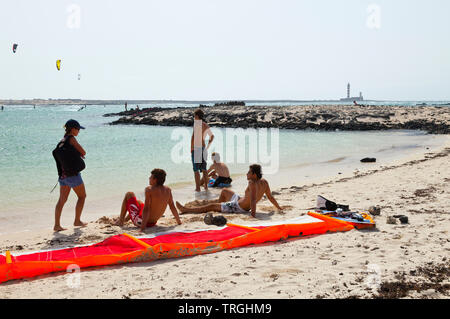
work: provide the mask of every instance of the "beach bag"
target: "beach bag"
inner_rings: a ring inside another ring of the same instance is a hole
[[[339,208],[340,208],[344,211],[349,211],[349,205],[337,204],[335,202],[331,201],[320,195],[318,195],[317,200],[316,208],[320,210],[334,211]]]
[[[317,201],[316,208],[322,210],[335,211],[337,208],[337,204],[334,202],[327,199],[320,195],[317,197]]]
[[[81,158],[81,154],[71,145],[69,141],[72,136],[70,135],[64,137],[57,145],[55,149],[51,152],[55,160],[59,177],[63,176],[63,172],[66,176],[76,176],[80,172],[85,169],[85,161]]]

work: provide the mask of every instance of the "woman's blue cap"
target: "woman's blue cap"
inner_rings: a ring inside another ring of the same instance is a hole
[[[66,128],[72,128],[81,129],[85,129],[85,127],[81,126],[78,121],[74,120],[75,119],[71,119],[67,121],[65,125]]]

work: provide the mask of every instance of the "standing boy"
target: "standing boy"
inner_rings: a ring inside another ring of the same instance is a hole
[[[194,113],[194,122],[193,133],[191,139],[191,157],[193,165],[194,176],[196,185],[195,191],[198,192],[200,191],[200,187],[202,184],[206,192],[208,189],[208,177],[206,164],[207,158],[207,151],[213,140],[214,136],[211,131],[209,125],[203,121],[204,117],[204,112],[200,109],[196,109]],[[205,140],[206,134],[209,135],[209,141],[207,146]],[[200,179],[200,171],[201,171],[203,175]]]

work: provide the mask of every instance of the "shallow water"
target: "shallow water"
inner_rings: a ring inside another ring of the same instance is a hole
[[[51,153],[64,132],[63,125],[70,117],[77,120],[87,129],[81,130],[77,139],[86,151],[86,168],[82,173],[88,195],[83,213],[83,220],[91,221],[105,215],[117,215],[125,191],[131,190],[142,197],[151,170],[158,167],[167,170],[166,184],[174,186],[174,196],[181,201],[194,198],[194,183],[189,151],[191,128],[120,125],[111,126],[107,124],[117,118],[101,116],[102,114],[123,111],[123,105],[89,106],[79,112],[80,106],[8,106],[0,115],[0,233],[20,231],[38,227],[52,227],[54,208],[59,195],[58,187],[50,193],[57,180],[56,166]],[[218,151],[228,165],[233,176],[238,178],[247,172],[249,164],[256,162],[261,163],[266,177],[277,181],[276,186],[284,182],[298,185],[300,175],[306,183],[311,178],[331,174],[331,170],[349,169],[363,157],[378,157],[385,161],[398,159],[425,147],[440,145],[441,137],[413,131],[351,132],[323,132],[284,130],[253,130],[212,128],[216,138],[209,152]],[[72,192],[63,211],[62,222],[69,226],[73,220],[76,197]],[[288,171],[300,168],[305,172],[296,176],[296,180],[290,181]],[[245,186],[245,179],[241,178],[241,182],[234,187]],[[208,158],[208,167],[212,161]],[[281,181],[277,176],[284,176]]]

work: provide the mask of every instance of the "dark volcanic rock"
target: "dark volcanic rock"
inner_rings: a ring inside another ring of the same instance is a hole
[[[215,103],[214,106],[245,106],[245,102],[241,101],[228,101],[230,102]],[[201,104],[200,106],[202,106]]]
[[[398,129],[420,130],[435,134],[450,134],[450,108],[444,107],[367,106],[363,108],[356,106],[336,106],[332,105],[316,106],[242,106],[229,102],[219,106],[202,107],[205,111],[205,121],[215,127],[248,128],[271,128],[304,130],[309,129],[327,131],[364,131]],[[140,110],[130,110],[125,112],[105,114],[104,116],[122,116],[109,124],[122,124],[174,126],[193,126],[193,111],[199,107],[187,107],[169,108],[153,107]]]

